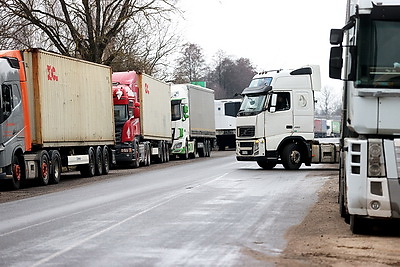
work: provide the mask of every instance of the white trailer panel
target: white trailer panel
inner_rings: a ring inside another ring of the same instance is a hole
[[[145,139],[154,140],[165,140],[170,142],[172,141],[171,122],[170,85],[169,85],[146,74],[141,74],[138,81],[140,98],[140,104],[141,127],[142,135]]]
[[[58,147],[88,145],[114,144],[114,137],[115,133],[113,109],[111,75],[111,68],[106,66],[43,51],[34,49],[23,51],[28,81],[28,94],[33,144],[48,147]]]
[[[214,99],[214,91],[210,89],[195,85],[188,84],[189,98],[190,129],[190,133],[191,137],[209,137],[214,138],[216,137],[215,126]]]

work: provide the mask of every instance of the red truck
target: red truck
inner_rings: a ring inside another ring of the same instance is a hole
[[[113,158],[113,148],[115,141],[115,135],[113,111],[113,104],[111,92],[111,68],[106,66],[35,49],[21,50],[0,51],[0,82],[1,86],[0,117],[0,179],[7,179],[13,189],[18,189],[23,181],[29,179],[36,179],[43,185],[59,182],[63,167],[75,166],[85,176],[107,174]]]
[[[116,72],[112,74],[113,88],[113,96],[116,137],[115,151],[117,164],[121,165],[126,164],[136,168],[142,165],[149,166],[152,161],[161,163],[169,161],[169,153],[172,141],[171,124],[170,85],[167,84],[148,75],[131,71],[125,72]]]

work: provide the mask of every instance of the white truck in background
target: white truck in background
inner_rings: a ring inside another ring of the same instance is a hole
[[[258,165],[264,169],[273,169],[279,162],[287,169],[294,170],[300,168],[301,164],[310,165],[314,163],[338,163],[339,144],[319,144],[314,138],[314,91],[321,89],[319,66],[314,65],[292,70],[278,70],[263,72],[255,75],[248,88],[242,91],[243,101],[237,116],[236,151],[236,157],[238,161],[257,161]]]
[[[343,80],[343,105],[339,184],[339,205],[341,214],[349,224],[353,233],[361,233],[367,230],[365,219],[381,218],[400,218],[400,94],[400,1],[349,0],[347,4],[347,13],[346,24],[343,28],[331,30],[330,42],[333,47],[331,48],[329,77]]]
[[[218,150],[222,151],[227,148],[235,148],[236,130],[236,117],[241,105],[242,101],[241,99],[221,99],[219,100],[215,100],[215,118],[216,138]]]
[[[196,85],[190,84],[176,84],[171,86],[171,112],[172,130],[173,142],[170,155],[174,156],[178,155],[182,159],[195,158],[196,154],[202,157],[210,157],[212,148],[214,144],[216,136],[215,129],[214,100],[214,91],[210,89]]]

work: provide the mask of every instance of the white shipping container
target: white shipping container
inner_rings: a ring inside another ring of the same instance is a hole
[[[145,74],[140,74],[138,80],[140,99],[141,133],[145,139],[154,140],[161,140],[172,141],[171,124],[170,85]]]
[[[27,80],[30,118],[33,144],[43,145],[45,147],[55,147],[114,144],[115,134],[112,93],[111,71],[110,67],[64,56],[34,49],[24,51],[24,59],[27,75]]]

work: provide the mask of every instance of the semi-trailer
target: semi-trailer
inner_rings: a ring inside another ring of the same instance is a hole
[[[125,72],[116,72],[112,74],[114,110],[116,133],[116,143],[115,147],[117,164],[128,164],[134,167],[138,167],[141,165],[149,166],[152,161],[161,163],[169,161],[169,152],[172,144],[171,123],[170,85],[143,73],[132,71]]]
[[[111,68],[106,66],[35,49],[0,51],[0,68],[1,100],[0,125],[1,129],[0,142],[0,178],[8,180],[14,189],[18,189],[24,180],[37,179],[43,185],[50,183],[58,183],[61,177],[62,167],[76,166],[83,176],[91,176],[109,173],[110,164],[113,160],[111,147],[115,144],[113,105],[111,90]]]
[[[214,106],[214,91],[210,89],[196,85],[190,84],[176,84],[171,86],[171,112],[173,144],[171,150],[171,155],[175,156],[177,155],[182,159],[194,158],[197,154],[201,157],[209,157],[216,138]]]

